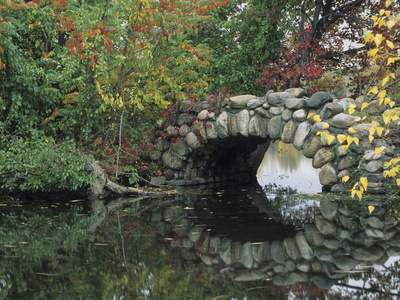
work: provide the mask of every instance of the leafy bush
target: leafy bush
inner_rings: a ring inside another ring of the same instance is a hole
[[[53,188],[62,189],[76,190],[91,183],[91,177],[86,170],[87,157],[78,152],[73,143],[68,141],[57,145],[53,139],[41,139],[34,141],[28,141],[21,138],[3,136],[2,145],[6,140],[9,144],[4,150],[0,150],[0,189],[8,190],[35,191],[47,191]]]

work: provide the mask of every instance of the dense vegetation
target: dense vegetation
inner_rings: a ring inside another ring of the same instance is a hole
[[[137,172],[139,162],[153,150],[147,141],[148,131],[152,124],[168,106],[182,100],[205,101],[211,95],[251,93],[261,95],[270,89],[278,90],[293,86],[302,86],[310,92],[323,90],[334,93],[339,97],[367,93],[377,95],[384,88],[393,97],[386,103],[396,108],[398,100],[398,56],[399,4],[388,1],[356,0],[297,1],[269,0],[232,1],[198,0],[191,1],[113,0],[88,1],[82,0],[47,0],[23,1],[0,0],[0,188],[4,191],[16,190],[49,190],[53,188],[77,189],[90,183],[90,177],[83,172],[86,161],[93,157],[101,161],[108,174],[118,177],[123,172]],[[387,45],[386,51],[371,53],[373,39],[377,48]],[[381,80],[382,89],[368,90]],[[366,42],[363,35],[366,28],[371,28]],[[345,47],[345,41],[352,42],[351,47]],[[370,14],[380,19],[364,18]],[[387,63],[379,67],[385,57]]]

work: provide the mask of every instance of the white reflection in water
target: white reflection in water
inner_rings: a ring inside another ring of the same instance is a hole
[[[257,177],[259,184],[263,187],[269,184],[276,184],[277,186],[290,187],[297,190],[298,193],[312,193],[321,192],[321,187],[318,176],[320,169],[314,169],[312,165],[312,159],[306,158],[301,151],[295,149],[292,144],[286,144],[280,141],[279,142],[271,143],[257,172]]]

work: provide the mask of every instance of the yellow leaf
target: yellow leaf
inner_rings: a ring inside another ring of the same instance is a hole
[[[379,50],[378,48],[374,48],[376,49],[372,49],[368,51],[368,55],[372,57],[375,57],[377,53]]]
[[[359,143],[359,138],[355,137],[354,140],[354,142],[358,147]]]
[[[372,136],[375,132],[375,128],[373,127],[372,126],[369,130],[369,135]]]
[[[382,81],[382,86],[385,86],[390,77],[389,75],[385,77]]]
[[[375,94],[378,93],[378,87],[376,86],[372,88],[368,93],[368,95],[371,93]]]
[[[338,140],[341,145],[347,138],[347,136],[342,134],[338,134],[337,137]]]
[[[313,118],[314,122],[318,122],[316,123],[321,122],[321,119],[319,115],[315,115]]]
[[[385,97],[386,95],[386,90],[383,90],[379,92],[377,96],[378,97]]]
[[[380,137],[381,137],[382,134],[384,129],[383,127],[380,127],[376,128],[379,138]]]
[[[361,111],[367,107],[369,105],[367,104],[369,103],[365,102],[362,104]]]
[[[316,134],[318,137],[321,133],[321,131],[318,131]]]
[[[385,148],[385,146],[382,146],[378,148],[375,148],[375,153],[378,155],[382,154]]]
[[[368,181],[366,177],[362,177],[361,176],[360,181],[364,187],[365,191],[366,189],[367,191]]]
[[[347,144],[349,145],[353,142],[354,138],[350,136],[347,136]]]
[[[348,149],[350,145],[343,145],[340,147],[344,150],[347,150]]]
[[[385,39],[382,34],[377,34],[374,39],[374,41],[377,47],[379,47],[379,46],[384,39],[385,41]],[[381,26],[380,24],[379,27]]]
[[[381,26],[385,24],[385,19],[380,19],[378,23],[378,26],[381,27],[383,27]],[[377,46],[379,46],[378,44]],[[376,41],[375,42],[376,44]]]
[[[329,145],[335,140],[335,136],[332,135],[328,135],[327,137],[328,145]]]
[[[310,112],[307,116],[307,120],[308,119],[314,115],[315,114]]]
[[[394,101],[390,101],[389,104],[389,105],[392,109],[395,104],[395,102]]]
[[[400,179],[398,177],[396,180],[396,183],[399,187],[400,185]]]
[[[369,213],[371,214],[374,209],[375,209],[374,206],[368,206]]]
[[[374,139],[374,138],[371,134],[369,137],[369,142],[371,143]]]
[[[329,123],[325,123],[322,125],[322,129],[326,129],[329,128]]]
[[[391,1],[387,0],[385,3],[385,7],[387,8],[393,3]]]
[[[351,104],[349,107],[349,114],[353,114],[355,110],[356,104]]]
[[[365,34],[365,42],[367,43],[374,38],[374,34],[369,31],[368,30]]]
[[[356,193],[359,199],[360,202],[362,199],[362,192],[361,191],[357,191]]]
[[[356,130],[355,130],[351,127],[348,128],[348,133],[351,134],[357,132]]]
[[[386,39],[386,43],[389,48],[392,49],[395,47],[393,43],[391,41],[387,40]]]
[[[383,173],[383,176],[386,177],[388,176],[390,172],[387,170],[386,169]]]
[[[342,182],[347,182],[350,178],[350,177],[346,175],[346,177],[345,175],[342,179]]]

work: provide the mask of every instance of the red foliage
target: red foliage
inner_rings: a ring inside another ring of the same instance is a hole
[[[263,71],[261,77],[256,83],[258,85],[264,85],[276,90],[283,88],[300,86],[300,80],[310,83],[320,78],[324,71],[324,66],[319,58],[327,54],[327,49],[324,49],[322,46],[316,45],[311,37],[312,29],[307,27],[301,34],[293,34],[291,42],[285,41],[282,46],[282,50],[279,56],[268,65],[262,67]]]

